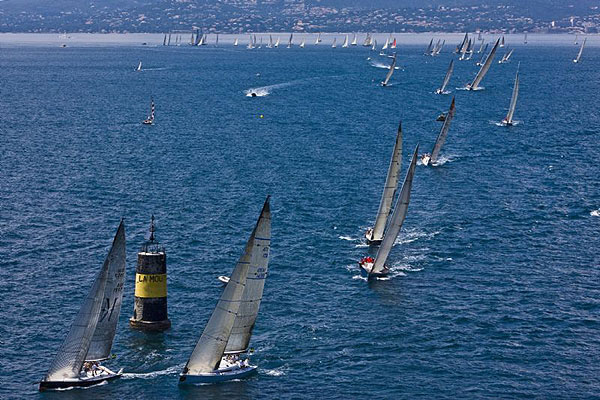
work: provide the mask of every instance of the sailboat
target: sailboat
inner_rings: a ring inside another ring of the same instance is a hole
[[[394,54],[391,66],[390,65],[389,70],[384,80],[385,81],[380,82],[383,87],[387,86],[391,77],[392,76],[396,66],[396,55]]]
[[[459,61],[465,60],[466,59],[466,55],[470,42],[470,38],[468,42],[466,45],[462,47],[460,54]]]
[[[154,121],[155,117],[155,105],[152,97],[151,100],[151,110],[150,114],[147,119],[145,119],[142,123],[145,125],[152,125]]]
[[[508,63],[513,53],[514,49],[511,49],[511,50],[504,54],[501,60],[499,60],[498,64]]]
[[[367,33],[367,35],[364,42],[363,41],[363,46],[365,47],[369,47],[373,45],[373,40],[370,33]]]
[[[315,42],[315,45],[319,45],[317,44],[321,43],[322,39],[321,38],[321,34],[319,31],[317,38]]]
[[[63,389],[75,387],[87,387],[118,378],[122,375],[122,369],[115,373],[106,367],[99,365],[99,361],[109,358],[116,331],[121,306],[125,274],[126,256],[125,229],[123,221],[121,221],[107,257],[79,311],[65,339],[51,365],[49,370],[39,385],[39,390],[43,391],[51,389]]]
[[[472,41],[470,39],[469,44],[469,46],[467,50],[468,56],[465,60],[471,60],[472,56],[474,52],[473,50],[473,46],[474,46]]]
[[[425,52],[424,51],[424,55],[430,55],[431,53],[432,48],[433,44],[433,37],[430,41],[428,46]]]
[[[381,50],[383,51],[388,49],[389,43],[389,38],[387,39],[386,40]]]
[[[528,42],[527,32],[525,32],[524,35],[524,44],[527,44]]]
[[[254,43],[253,39],[251,35],[249,35],[249,42],[247,46],[247,49],[254,49]]]
[[[265,47],[269,48],[272,48],[273,46],[273,44],[272,35],[269,35],[269,42],[267,46]]]
[[[394,38],[392,43],[391,45],[391,49],[395,49],[397,45],[397,43],[396,38]]]
[[[505,40],[504,36],[502,36],[500,46],[501,48],[505,46]]]
[[[453,72],[454,64],[454,60],[451,60],[449,66],[442,84],[440,88],[436,90],[435,94],[446,94],[450,92],[446,92],[446,88]]]
[[[219,39],[219,35],[217,32],[215,40],[215,46],[218,46]]]
[[[489,46],[489,42],[488,44],[487,42],[482,52],[482,55],[480,59],[476,64],[476,66],[481,66],[483,65],[486,53]]]
[[[345,39],[343,43],[342,48],[347,48],[349,45],[349,38],[347,34],[345,35]]]
[[[583,41],[578,54],[576,58],[576,59],[573,60],[574,63],[579,63],[581,59],[582,53],[587,40],[587,37],[583,39],[585,40]]]
[[[576,34],[576,39],[575,37],[574,45],[578,45],[579,44],[578,39],[578,34]]]
[[[441,44],[440,44],[438,40],[438,44],[432,55],[433,56],[439,55],[441,51],[445,44],[445,40],[443,40]]]
[[[514,122],[513,119],[514,114],[519,91],[519,71],[520,65],[519,63],[515,77],[514,85],[510,104],[508,113],[506,117],[502,120],[501,124],[505,126],[512,126]]]
[[[336,42],[337,38],[335,36],[331,47],[334,48],[336,48],[337,47]]]
[[[357,36],[355,32],[353,35],[353,39],[351,43],[352,46],[357,46]]]
[[[455,53],[459,53],[463,52],[468,41],[468,33],[466,33],[461,43],[461,44],[458,45],[455,51]]]
[[[299,46],[300,48],[304,48],[305,46],[305,40],[303,37],[301,44]]]
[[[259,218],[246,245],[244,253],[237,263],[205,328],[180,376],[179,384],[191,384],[214,383],[244,378],[256,372],[257,367],[249,364],[248,359],[240,359],[239,355],[247,352],[252,332],[258,313],[265,280],[267,276],[270,242],[271,222],[269,200],[269,195],[265,202]]]
[[[414,151],[408,171],[404,180],[400,194],[396,202],[392,216],[385,230],[383,239],[374,259],[370,257],[365,257],[359,261],[359,265],[368,275],[368,279],[383,277],[389,273],[389,268],[386,263],[389,254],[400,231],[406,216],[410,199],[412,185],[418,153],[418,144]]]
[[[450,128],[450,124],[455,114],[455,98],[453,97],[449,110],[445,118],[444,123],[434,145],[433,149],[431,154],[425,154],[421,156],[422,163],[426,166],[430,165],[434,166],[437,162],[438,157],[442,147],[445,142],[449,128]]]
[[[484,48],[485,40],[481,40],[481,43],[478,51],[477,52],[478,54],[482,53],[482,52]]]
[[[142,61],[139,61],[139,63],[136,69],[136,71],[142,71]]]
[[[275,48],[278,48],[280,43],[280,38],[278,37],[274,45]]]
[[[163,40],[163,46],[166,46],[167,44],[167,35],[165,32]]]
[[[365,237],[368,245],[379,245],[383,239],[384,229],[389,216],[397,188],[402,159],[402,126],[400,122],[395,143],[381,199],[374,226],[366,230]]]
[[[168,34],[167,46],[170,46],[171,40],[171,33]]]
[[[479,85],[487,73],[490,67],[500,42],[500,39],[498,39],[495,44],[487,58],[485,62],[481,67],[478,73],[473,81],[469,84],[467,84],[466,89],[469,90],[477,90],[480,88]]]
[[[291,48],[293,44],[293,32],[292,35],[291,33],[288,41],[287,48]]]
[[[377,40],[373,40],[372,42],[372,46],[371,51],[375,51],[377,46]]]
[[[233,46],[236,46],[237,47],[239,43],[237,36],[234,41]]]

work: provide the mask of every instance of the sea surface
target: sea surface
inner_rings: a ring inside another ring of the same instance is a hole
[[[494,64],[477,92],[455,90],[475,77],[477,60],[456,62],[448,96],[435,95],[461,35],[453,35],[438,58],[422,56],[431,35],[397,44],[398,66],[389,87],[378,86],[391,60],[361,47],[331,49],[329,36],[318,46],[249,50],[223,42],[218,47],[160,46],[162,34],[143,47],[139,39],[123,43],[86,43],[63,40],[16,43],[3,34],[0,51],[0,303],[0,399],[74,399],[404,399],[511,398],[570,399],[598,398],[600,391],[600,107],[600,37],[591,37],[579,65],[572,62],[578,51],[572,36],[554,43],[551,37],[530,35],[527,46],[520,35],[507,36],[507,45],[516,49],[510,64]],[[215,277],[232,272],[268,193],[272,195],[272,246],[269,276],[251,345],[258,374],[248,380],[180,389],[177,379],[223,289]],[[126,371],[121,379],[98,387],[40,394],[37,389],[106,255],[121,218],[125,218],[127,237],[127,277],[122,313],[109,367]],[[456,111],[438,168],[417,166],[408,215],[388,262],[393,266],[390,279],[366,282],[356,262],[369,251],[361,237],[376,215],[398,124],[402,121],[404,140],[402,178],[415,145],[429,153],[441,126],[435,119],[456,95]],[[157,217],[157,238],[167,249],[170,331],[151,334],[131,330],[136,255],[145,240],[152,213]],[[513,128],[496,126],[507,110],[519,62],[521,87]],[[156,125],[142,126],[152,96],[156,104]],[[262,96],[246,97],[248,89],[256,89]],[[133,71],[142,60],[143,71]]]

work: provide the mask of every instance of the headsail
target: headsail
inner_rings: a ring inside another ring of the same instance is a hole
[[[252,234],[253,242],[250,252],[249,265],[247,280],[239,309],[226,347],[225,352],[229,354],[247,352],[252,333],[259,310],[262,298],[265,281],[268,275],[268,268],[271,234],[270,196],[266,198],[260,216]]]
[[[400,121],[397,133],[397,135],[384,187],[375,223],[372,230],[369,240],[374,241],[382,241],[386,223],[390,213],[397,188],[402,159],[402,126]]]
[[[126,250],[125,229],[123,221],[121,221],[109,253],[104,263],[108,265],[108,275],[102,300],[102,304],[98,321],[86,358],[89,361],[93,361],[103,360],[109,358],[116,331],[121,308],[125,276],[126,260]]]
[[[447,115],[444,121],[444,123],[438,136],[431,154],[430,161],[431,165],[435,163],[442,147],[445,142],[450,125],[455,113],[455,98],[453,98]]]
[[[519,90],[519,70],[520,64],[517,69],[511,100],[508,113],[504,121],[508,124],[512,124],[513,122],[513,118],[516,106]]]
[[[257,243],[255,239],[258,225],[263,216],[262,212],[260,217],[246,245],[244,253],[240,258],[211,316],[184,369],[185,374],[198,374],[211,372],[218,368],[233,329],[240,307],[247,283],[248,274],[253,258],[252,256]],[[266,202],[268,205],[269,197]]]
[[[472,90],[478,88],[483,78],[484,78],[490,67],[496,52],[499,45],[499,38],[495,44],[487,58],[485,62],[481,67],[473,82],[467,87]]]
[[[452,74],[453,73],[454,63],[453,59],[452,59],[449,66],[441,87],[435,92],[439,94],[444,94]]]
[[[410,165],[408,170],[390,222],[386,229],[382,243],[377,253],[373,267],[369,273],[369,275],[382,273],[386,269],[385,264],[395,241],[399,233],[406,216],[410,198],[412,185],[418,153],[419,146],[417,145],[413,154]]]
[[[385,79],[382,83],[382,86],[387,86],[391,77],[392,76],[396,66],[396,54],[394,54],[392,63],[387,74]]]
[[[101,306],[110,268],[110,263],[105,262],[97,275],[93,284],[78,313],[65,339],[51,365],[49,370],[44,379],[46,381],[63,381],[67,379],[71,379],[78,378],[90,346],[92,338],[96,329],[100,315]]]

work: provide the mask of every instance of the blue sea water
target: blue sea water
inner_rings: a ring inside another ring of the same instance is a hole
[[[475,61],[458,62],[450,84],[457,108],[439,168],[417,167],[408,215],[390,259],[392,278],[366,283],[355,264],[367,251],[360,238],[375,216],[399,120],[404,130],[403,175],[415,144],[429,152],[441,125],[434,118],[449,107],[451,96],[434,96],[452,56],[447,49],[437,58],[422,57],[423,46],[398,46],[398,65],[389,88],[377,86],[387,70],[373,67],[366,57],[385,63],[390,61],[362,48],[332,50],[329,46],[251,51],[226,45],[215,48],[121,46],[69,47],[44,46],[4,47],[0,59],[0,257],[3,272],[0,290],[1,398],[80,399],[129,399],[448,398],[594,398],[600,391],[600,258],[598,250],[600,194],[599,163],[600,48],[588,47],[580,65],[571,62],[578,50],[574,45],[550,46],[517,44],[512,63],[493,65],[479,92],[456,91],[476,75]],[[245,381],[180,389],[177,379],[222,290],[215,277],[232,271],[267,194],[272,194],[273,236],[269,277],[252,344],[259,375]],[[126,370],[123,379],[91,389],[39,394],[36,385],[44,375],[105,256],[121,217],[125,217],[128,242],[127,284],[111,368]],[[169,313],[173,326],[166,333],[148,334],[130,330],[136,255],[144,240],[151,214],[157,215],[157,238],[166,246],[168,259]],[[508,129],[496,125],[506,114],[518,61],[521,65],[521,92],[515,117],[521,123]],[[156,125],[141,126],[148,112],[150,95],[156,102]],[[250,99],[243,91],[259,87],[266,96]],[[140,59],[145,71],[133,72]]]

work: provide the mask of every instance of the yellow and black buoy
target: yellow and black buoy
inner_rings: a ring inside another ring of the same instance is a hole
[[[149,240],[143,245],[141,250],[138,254],[135,282],[135,300],[133,316],[130,319],[130,326],[135,329],[151,331],[162,331],[170,328],[172,322],[168,319],[167,304],[167,282],[166,255],[164,247],[155,240],[154,231],[155,233],[154,216],[152,216]]]

